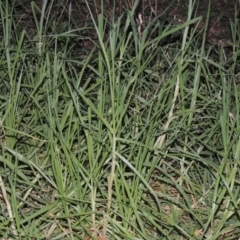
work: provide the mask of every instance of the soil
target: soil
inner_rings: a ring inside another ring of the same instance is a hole
[[[239,7],[235,0],[210,0],[211,4],[210,5],[210,13],[208,29],[207,34],[207,41],[215,44],[223,42],[231,41],[232,36],[231,35],[230,25],[230,21],[239,21],[239,17],[240,15],[239,11],[237,11]],[[165,16],[174,20],[174,22],[178,22],[181,23],[187,20],[188,12],[188,7],[189,1],[180,0],[178,1],[173,1],[174,3],[170,6],[168,11],[166,12]],[[209,7],[209,0],[198,0],[195,5],[194,10],[192,17],[202,16],[202,20],[198,27],[199,32],[205,27],[206,20]],[[158,14],[162,13],[166,7],[168,1],[164,0],[158,0],[158,10],[159,8]]]
[[[210,15],[206,41],[215,44],[231,42],[232,36],[230,25],[230,22],[239,21],[239,1],[233,0],[210,0]],[[166,21],[176,24],[180,24],[187,20],[189,1],[187,0],[140,0],[135,13],[141,13],[144,17],[145,21],[151,21],[151,18],[158,16],[161,21]],[[54,11],[51,17],[55,19],[55,26],[52,28],[57,29],[64,22],[71,16],[71,22],[74,27],[84,27],[91,19],[88,8],[85,0],[71,0],[67,1],[63,0],[54,0],[52,7]],[[15,16],[19,27],[26,30],[30,35],[34,35],[36,30],[32,13],[31,0],[17,0],[15,4]],[[116,1],[112,0],[105,0],[104,2],[105,16],[115,15],[115,19],[127,10],[133,8],[135,0],[120,0]],[[205,25],[209,4],[209,0],[196,0],[193,12],[191,18],[202,16],[202,20],[198,26],[198,31],[201,32]],[[101,8],[101,0],[88,0],[89,7],[96,17]],[[41,10],[41,6],[44,1],[42,0],[36,0],[35,3]],[[48,5],[47,8],[49,8],[52,1],[47,1]],[[34,6],[36,12],[40,17],[40,14]]]

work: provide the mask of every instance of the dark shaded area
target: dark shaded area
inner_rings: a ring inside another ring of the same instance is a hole
[[[239,16],[240,16],[238,3],[234,0],[210,0],[210,16],[207,34],[207,38],[206,40],[210,43],[218,44],[221,42],[231,41],[232,36],[231,38],[230,21],[239,21]],[[164,16],[168,18],[173,19],[175,23],[181,23],[187,20],[188,11],[188,7],[189,1],[180,0],[178,1],[170,1],[173,3],[169,6],[169,1],[165,0],[158,0],[157,7],[159,9],[157,14],[162,14],[165,10]],[[209,0],[197,0],[194,9],[194,14],[191,18],[195,17],[202,16],[202,20],[198,27],[199,31],[203,29],[205,26],[209,4]],[[166,10],[166,6],[170,7]]]
[[[215,44],[219,44],[219,42],[231,42],[231,38],[230,21],[239,21],[238,3],[234,0],[210,0],[211,4],[210,18],[207,35],[207,42]],[[174,24],[178,24],[187,20],[189,1],[185,0],[140,0],[136,10],[136,13],[140,12],[143,16],[145,21],[151,21],[152,18],[158,16],[160,20],[171,22]],[[54,0],[52,7],[54,13],[50,17],[55,20],[56,28],[62,27],[63,22],[69,20],[69,16],[71,19],[72,27],[82,27],[92,20],[89,11],[89,10],[84,0],[71,0],[67,1],[59,0]],[[18,26],[25,29],[29,33],[34,35],[35,28],[33,20],[31,2],[30,0],[17,0],[15,6],[15,15],[18,20]],[[117,18],[128,9],[133,8],[134,1],[121,1],[105,0],[104,2],[105,16],[109,16],[113,15]],[[202,16],[202,20],[198,27],[198,31],[200,31],[204,28],[207,15],[209,0],[197,0],[194,8],[194,12],[192,18]],[[87,1],[91,10],[96,17],[101,10],[101,1],[97,0]],[[37,6],[41,7],[43,0],[36,0],[35,2]],[[51,4],[51,1],[48,1],[48,8]],[[40,12],[35,9],[40,16]]]

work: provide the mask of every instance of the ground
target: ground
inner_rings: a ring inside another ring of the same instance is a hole
[[[233,0],[211,0],[210,17],[206,42],[217,44],[224,42],[231,42],[231,38],[230,21],[239,18],[239,12],[237,12],[237,1]],[[178,24],[187,20],[188,12],[189,1],[185,0],[140,0],[136,10],[144,16],[145,22],[154,17],[158,16],[161,21],[166,21],[171,22],[174,24]],[[83,27],[90,19],[89,11],[86,4],[86,1],[82,0],[72,0],[68,1],[58,0],[54,0],[53,5],[56,28],[63,22],[70,16],[74,27]],[[15,14],[21,28],[23,28],[30,33],[34,33],[36,31],[34,25],[31,3],[31,0],[17,0]],[[104,2],[105,15],[108,16],[113,15],[117,18],[128,8],[132,8],[135,1],[131,0],[120,1],[106,0]],[[196,0],[195,9],[191,17],[193,18],[198,16],[202,16],[202,20],[198,27],[198,31],[201,31],[205,25],[205,21],[207,16],[208,6],[208,0]],[[97,0],[87,1],[91,9],[95,16],[100,13],[101,1]],[[41,8],[43,0],[36,0],[36,5]],[[49,2],[47,7],[51,7]],[[36,12],[38,13],[37,8],[35,7]]]

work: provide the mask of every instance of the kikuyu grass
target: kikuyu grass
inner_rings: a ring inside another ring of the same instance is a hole
[[[73,58],[72,38],[81,38],[81,32],[86,29],[69,29],[65,32],[48,34],[46,27],[51,23],[51,4],[47,6],[44,0],[41,19],[34,15],[37,38],[29,43],[26,32],[19,33],[16,24],[11,16],[12,8],[7,2],[1,2],[1,23],[3,31],[1,58],[1,144],[1,200],[2,212],[0,234],[3,239],[17,238],[22,239],[87,239],[91,237],[97,239],[207,239],[236,238],[239,234],[238,186],[239,166],[239,87],[235,71],[238,66],[239,49],[236,43],[238,22],[231,23],[233,50],[231,65],[224,60],[224,47],[219,48],[219,59],[211,59],[211,50],[207,51],[203,43],[200,49],[194,44],[196,40],[195,27],[201,18],[192,19],[193,2],[189,0],[189,10],[188,21],[178,26],[162,26],[155,18],[141,33],[134,19],[134,9],[137,5],[127,12],[127,19],[120,18],[111,22],[110,31],[106,32],[108,22],[101,13],[96,20],[92,14],[92,28],[97,36],[96,47],[82,59]],[[160,45],[172,34],[183,34],[181,45]],[[158,36],[151,38],[156,29],[161,29]],[[167,72],[159,69],[163,65]],[[32,3],[33,12],[37,7]],[[48,19],[42,17],[47,13]]]

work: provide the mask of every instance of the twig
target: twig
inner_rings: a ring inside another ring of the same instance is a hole
[[[7,197],[7,193],[5,188],[4,183],[0,174],[0,187],[2,192],[3,198],[6,204],[7,209],[10,220],[12,224],[11,223],[12,232],[14,236],[17,236],[17,233],[16,228],[14,224],[13,218],[12,209]]]

